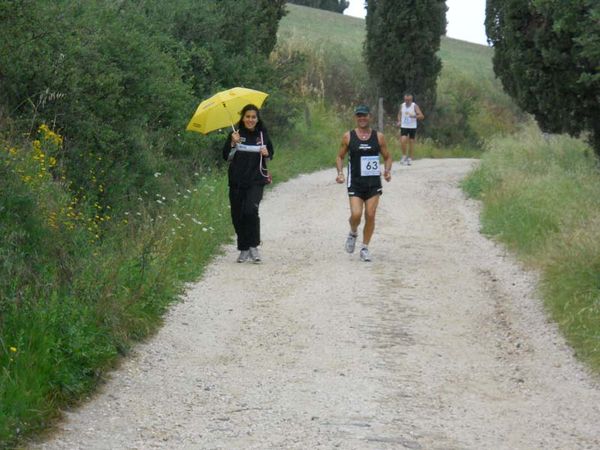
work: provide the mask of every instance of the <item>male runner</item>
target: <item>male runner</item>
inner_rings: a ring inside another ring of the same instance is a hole
[[[418,105],[414,103],[412,94],[407,93],[404,97],[404,103],[402,104],[398,113],[398,126],[400,126],[402,156],[401,165],[411,165],[414,157],[414,150],[417,126],[417,120],[424,120],[424,115]],[[409,152],[407,157],[407,147],[408,146]]]
[[[363,241],[359,257],[363,261],[371,261],[368,248],[375,226],[375,214],[382,191],[380,161],[380,153],[384,159],[384,178],[388,183],[391,179],[392,156],[389,151],[383,134],[370,128],[370,111],[367,105],[359,105],[355,109],[356,128],[344,134],[338,155],[336,159],[337,174],[336,183],[344,183],[343,160],[348,152],[348,178],[347,183],[351,214],[349,219],[350,231],[346,241],[345,248],[348,253],[354,252],[358,234],[357,230],[364,210],[365,222],[363,233]]]

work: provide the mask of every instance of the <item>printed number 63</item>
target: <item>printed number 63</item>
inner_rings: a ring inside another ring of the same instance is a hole
[[[369,161],[371,162],[367,162],[366,167],[367,170],[377,170],[378,168],[378,162],[376,161]]]

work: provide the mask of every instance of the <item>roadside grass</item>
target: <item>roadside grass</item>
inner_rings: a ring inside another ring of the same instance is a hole
[[[0,245],[0,384],[0,448],[9,447],[24,438],[47,427],[65,405],[75,403],[94,388],[103,373],[114,365],[120,355],[126,354],[132,343],[149,335],[156,329],[166,308],[183,289],[183,282],[197,277],[223,241],[231,236],[229,220],[225,213],[226,189],[222,171],[201,176],[196,187],[171,198],[140,199],[139,208],[111,217],[111,225],[93,226],[88,214],[78,216],[72,208],[71,197],[64,185],[45,175],[34,183],[22,175],[32,160],[28,146],[21,147],[10,147],[15,157],[9,159],[4,152],[0,161],[3,171],[2,190],[11,193],[0,201],[0,217],[4,239]]]
[[[415,159],[428,158],[438,159],[439,158],[479,158],[481,154],[481,150],[477,148],[472,148],[465,146],[442,147],[438,145],[429,138],[421,139],[417,137],[415,145]],[[401,147],[398,138],[398,134],[397,130],[394,130],[394,137],[392,146],[395,155],[398,155],[398,160],[401,156]]]
[[[278,151],[269,166],[273,176],[274,183],[286,181],[295,176],[302,173],[309,173],[320,169],[331,168],[334,174],[335,160],[343,132],[347,129],[348,123],[340,113],[327,107],[321,102],[309,102],[309,123],[303,118],[299,118],[291,130],[279,130],[280,140],[283,144],[283,151]]]
[[[561,329],[578,356],[597,372],[600,372],[600,183],[599,164],[592,150],[580,140],[562,136],[545,137],[533,126],[529,126],[515,136],[493,139],[481,159],[481,165],[464,180],[463,187],[466,193],[483,201],[482,221],[483,232],[500,240],[519,255],[527,264],[541,271],[541,292],[548,310]]]

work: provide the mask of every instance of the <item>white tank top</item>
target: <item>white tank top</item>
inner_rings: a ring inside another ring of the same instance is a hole
[[[416,129],[417,127],[417,117],[410,117],[416,114],[416,103],[412,102],[410,106],[411,107],[407,107],[405,102],[401,106],[401,128]]]

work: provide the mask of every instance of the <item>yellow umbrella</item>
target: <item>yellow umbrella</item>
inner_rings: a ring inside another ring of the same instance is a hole
[[[225,128],[231,126],[235,131],[234,124],[239,121],[242,108],[248,104],[253,104],[259,108],[269,94],[260,91],[239,87],[234,88],[224,91],[218,93],[201,103],[186,128],[189,131],[194,131],[205,134],[215,130]]]

